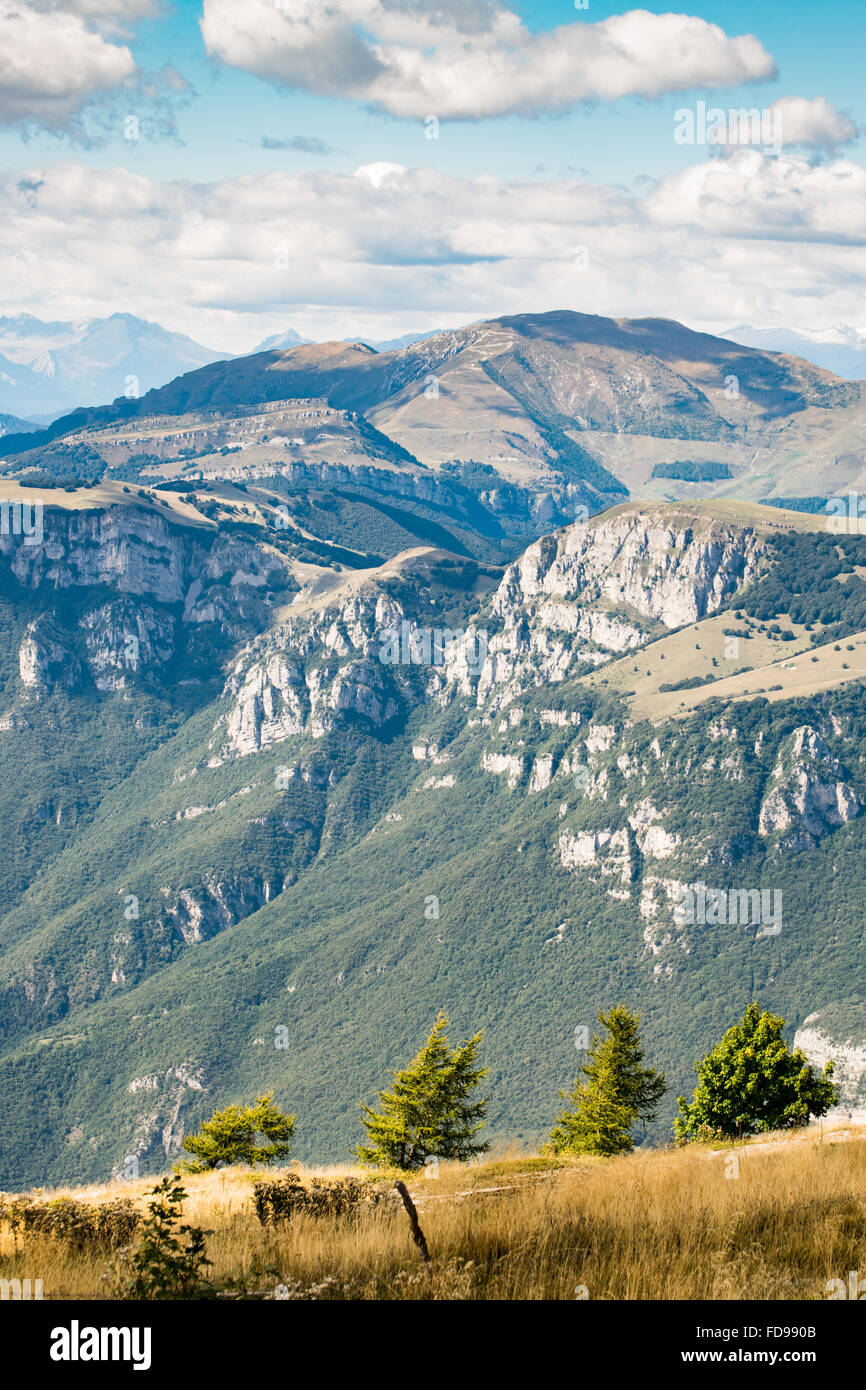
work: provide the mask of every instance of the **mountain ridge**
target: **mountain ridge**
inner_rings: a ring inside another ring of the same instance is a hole
[[[326,397],[331,408],[353,412],[430,469],[488,467],[508,485],[543,487],[549,475],[556,491],[580,477],[600,494],[591,511],[613,500],[616,490],[649,497],[696,496],[689,469],[703,462],[713,465],[711,494],[758,498],[816,496],[836,484],[856,489],[866,472],[861,436],[866,403],[862,383],[847,382],[798,358],[753,349],[661,319],[616,320],[567,311],[502,317],[438,333],[391,352],[377,352],[361,343],[300,344],[288,349],[210,363],[134,400],[72,414],[35,438],[3,438],[0,453],[8,457],[52,445],[75,429],[108,429],[137,418],[234,409],[290,398]],[[656,468],[661,463],[689,465],[682,471]]]
[[[727,331],[725,335],[746,345],[795,355],[811,361],[847,379],[862,380],[866,377],[866,336],[850,325],[840,324],[825,330],[806,330],[783,327],[761,329],[750,325],[739,325]]]

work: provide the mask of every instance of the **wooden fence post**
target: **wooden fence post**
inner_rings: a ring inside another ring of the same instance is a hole
[[[417,1211],[407,1187],[403,1181],[397,1180],[394,1185],[401,1198],[409,1218],[413,1239],[421,1254],[429,1277],[432,1277],[431,1258],[426,1240],[418,1220]]]

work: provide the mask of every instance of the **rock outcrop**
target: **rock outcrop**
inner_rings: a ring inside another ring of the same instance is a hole
[[[819,1010],[809,1015],[794,1035],[793,1046],[800,1048],[814,1067],[822,1070],[828,1061],[834,1061],[833,1083],[839,1088],[839,1102],[828,1118],[850,1118],[860,1123],[866,1122],[866,1039],[858,1041],[836,1037],[824,1011]]]
[[[162,887],[162,894],[167,900],[164,919],[187,945],[204,941],[257,911],[282,891],[282,880],[264,880],[248,875],[228,874],[204,876],[198,886],[173,890],[169,887]]]
[[[578,521],[533,543],[507,570],[489,606],[492,633],[480,674],[459,667],[455,653],[447,661],[454,690],[495,711],[532,689],[597,666],[643,645],[651,636],[701,619],[715,612],[759,573],[767,542],[753,528],[719,520],[689,518],[627,509],[600,520]]]
[[[594,832],[582,831],[574,833],[566,829],[561,832],[558,843],[559,858],[563,867],[572,870],[582,870],[597,868],[602,878],[615,878],[619,886],[615,889],[608,888],[608,892],[613,896],[626,899],[630,896],[630,885],[634,876],[635,866],[632,844],[627,830],[604,828]]]
[[[811,726],[805,725],[795,730],[780,752],[759,812],[759,829],[762,836],[781,835],[786,847],[809,846],[862,813],[863,803],[845,777],[843,769],[820,733]]]
[[[108,691],[124,689],[130,678],[153,666],[161,666],[170,659],[174,651],[174,620],[168,612],[158,610],[149,604],[121,597],[83,615],[78,626],[85,631],[86,659],[97,689]]]
[[[204,1068],[193,1061],[185,1061],[157,1072],[147,1073],[132,1079],[126,1087],[134,1114],[131,1136],[127,1144],[125,1157],[112,1173],[115,1178],[137,1177],[146,1160],[152,1155],[151,1162],[171,1160],[180,1153],[186,1128],[182,1114],[196,1096],[208,1089]]]
[[[398,626],[405,616],[399,605],[372,583],[312,613],[285,621],[247,646],[239,656],[224,688],[232,707],[218,722],[218,731],[225,735],[211,759],[211,766],[251,754],[305,733],[316,740],[358,718],[369,730],[380,730],[423,697],[423,680],[410,676],[414,668],[384,664],[380,659],[383,632]]]
[[[80,677],[80,664],[59,626],[53,613],[46,613],[29,623],[19,649],[19,673],[22,684],[35,693],[43,693],[57,687],[72,689]]]

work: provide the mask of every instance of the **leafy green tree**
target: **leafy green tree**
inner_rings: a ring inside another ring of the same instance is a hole
[[[205,1237],[212,1232],[181,1223],[182,1205],[187,1195],[178,1176],[167,1176],[151,1190],[152,1199],[142,1223],[141,1238],[130,1259],[130,1274],[121,1291],[121,1297],[134,1300],[197,1300],[215,1297],[216,1291],[204,1278],[205,1268],[212,1263],[205,1254]]]
[[[192,1161],[184,1160],[176,1166],[183,1173],[200,1173],[230,1164],[268,1165],[289,1154],[296,1116],[285,1115],[276,1108],[272,1092],[259,1096],[252,1106],[232,1105],[218,1112],[202,1124],[200,1133],[185,1137],[182,1147],[195,1157]]]
[[[790,1051],[782,1035],[785,1019],[762,1010],[755,1001],[748,1006],[742,1020],[728,1031],[696,1067],[699,1081],[690,1104],[681,1096],[678,1102],[681,1113],[674,1126],[677,1142],[684,1143],[712,1134],[731,1138],[806,1125],[811,1116],[822,1116],[838,1098],[837,1088],[832,1084],[833,1062],[828,1062],[820,1075],[813,1071],[801,1049]]]
[[[640,1016],[617,1004],[608,1014],[599,1013],[598,1020],[607,1031],[607,1036],[596,1035],[572,1092],[560,1094],[571,1103],[559,1118],[550,1136],[550,1146],[554,1152],[573,1152],[610,1156],[631,1151],[634,1147],[633,1130],[639,1120],[645,1123],[653,1119],[659,1102],[666,1089],[665,1077],[654,1069],[643,1067],[644,1054],[639,1035]]]
[[[414,1170],[423,1167],[427,1157],[466,1160],[487,1150],[488,1144],[474,1139],[482,1127],[488,1101],[470,1101],[473,1091],[488,1071],[477,1066],[477,1054],[482,1038],[481,1032],[451,1051],[446,1039],[447,1016],[441,1011],[427,1041],[408,1067],[394,1074],[393,1088],[379,1093],[380,1111],[363,1105],[362,1116],[369,1143],[358,1146],[357,1154],[364,1165]]]

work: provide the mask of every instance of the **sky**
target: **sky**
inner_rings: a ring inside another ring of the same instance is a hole
[[[862,0],[724,0],[633,8],[610,0],[438,0],[0,0],[0,313],[68,321],[131,312],[221,350],[247,352],[266,336],[291,328],[305,337],[385,339],[506,314],[564,308],[615,316],[660,316],[719,332],[738,323],[822,330],[840,322],[866,332],[866,115],[862,75],[866,14]]]

